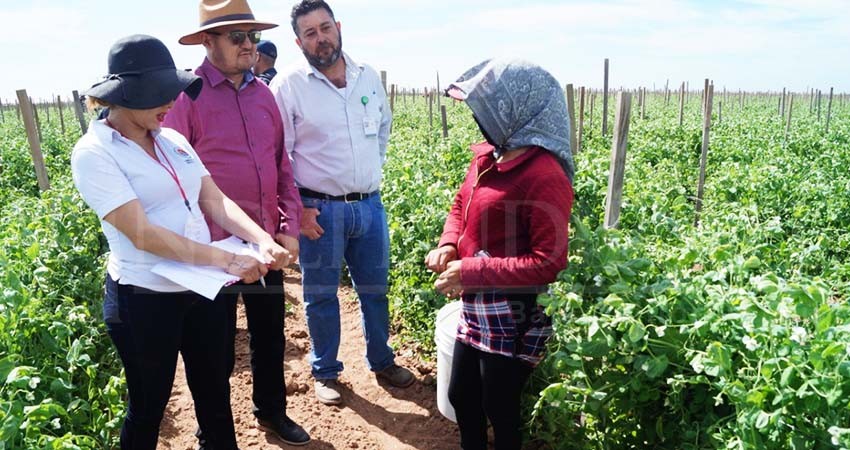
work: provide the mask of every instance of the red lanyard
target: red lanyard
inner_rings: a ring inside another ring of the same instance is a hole
[[[151,158],[155,160],[171,177],[175,182],[184,201],[185,205],[190,212],[192,211],[188,198],[183,188],[176,171],[164,152],[160,147],[156,139],[153,135],[149,134],[153,140],[155,153]],[[160,152],[170,168],[170,171],[156,156],[156,149]],[[116,129],[107,118],[105,121],[107,125],[114,129]],[[123,134],[119,132],[126,140],[127,138]]]
[[[154,143],[156,152],[157,148],[161,154],[168,164],[170,168],[166,168],[158,158],[154,158],[157,163],[170,175],[177,185],[181,195],[188,210],[191,212],[191,208],[190,203],[184,190],[182,186],[176,171],[170,161],[160,147],[156,139],[152,136]]]

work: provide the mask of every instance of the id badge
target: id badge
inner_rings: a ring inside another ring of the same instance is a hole
[[[376,136],[378,133],[379,124],[377,119],[373,117],[368,116],[364,117],[364,121],[363,123],[365,136],[369,137],[370,136]]]
[[[204,220],[202,213],[189,212],[184,229],[184,237],[203,244],[209,244],[211,241],[210,232]]]

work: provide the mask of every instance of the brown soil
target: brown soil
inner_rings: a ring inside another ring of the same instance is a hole
[[[328,406],[318,403],[315,398],[308,357],[310,343],[304,316],[300,273],[287,269],[286,296],[291,312],[286,318],[285,329],[286,340],[285,373],[287,388],[287,414],[307,430],[313,440],[302,449],[437,450],[457,449],[459,440],[457,426],[439,414],[436,403],[436,363],[419,361],[414,353],[401,348],[397,353],[396,362],[412,370],[418,379],[410,388],[399,389],[377,381],[364,360],[365,344],[362,334],[358,301],[352,289],[347,287],[340,288],[342,342],[338,357],[346,366],[339,379],[344,386],[342,406]],[[240,305],[237,325],[236,350],[236,367],[231,378],[231,399],[238,442],[242,450],[294,448],[257,428],[252,412],[248,335],[243,309]],[[192,450],[198,447],[194,434],[196,423],[191,395],[186,384],[182,361],[180,360],[171,399],[161,426],[158,449]]]

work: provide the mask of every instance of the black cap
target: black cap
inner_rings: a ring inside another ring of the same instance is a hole
[[[257,45],[257,51],[266,55],[272,58],[272,59],[276,59],[277,56],[277,52],[275,44],[268,40],[261,40]]]

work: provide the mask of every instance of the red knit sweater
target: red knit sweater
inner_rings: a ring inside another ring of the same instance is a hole
[[[454,245],[458,250],[458,257],[462,258],[461,279],[465,293],[491,288],[538,288],[554,281],[557,275],[567,264],[569,219],[573,200],[572,187],[556,157],[545,149],[533,147],[515,159],[497,165],[493,152],[494,148],[486,143],[472,145],[473,160],[446,221],[439,246]],[[485,250],[491,258],[473,257],[479,250]]]

